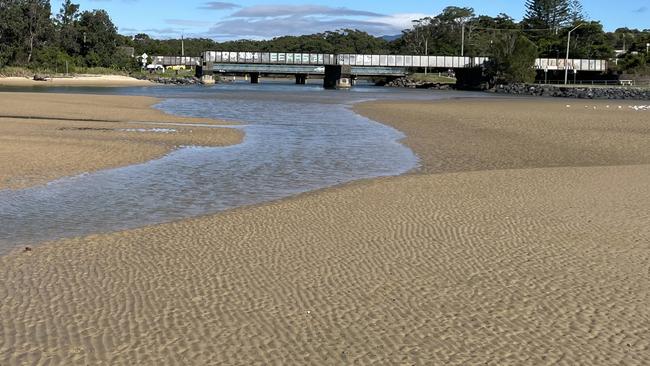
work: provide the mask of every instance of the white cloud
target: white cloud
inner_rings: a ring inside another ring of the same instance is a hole
[[[212,2],[207,2],[200,6],[199,9],[214,10],[230,10],[242,7],[240,5],[228,2],[224,2],[210,1]]]
[[[265,39],[286,35],[302,35],[342,29],[358,29],[377,36],[399,34],[404,29],[411,27],[412,21],[426,16],[425,14],[415,13],[409,13],[386,15],[373,12],[340,7],[332,7],[316,5],[260,5],[240,9],[229,17],[215,24],[209,29],[208,37],[232,39],[236,38]]]
[[[350,9],[345,7],[333,7],[318,5],[257,5],[244,8],[231,15],[235,17],[257,18],[262,17],[284,17],[300,15],[301,16],[315,15],[342,16],[381,16],[381,14],[367,11]]]

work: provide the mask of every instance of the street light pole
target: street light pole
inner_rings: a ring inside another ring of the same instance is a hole
[[[567,46],[565,62],[565,83],[563,84],[567,85],[568,83],[568,63],[569,57],[570,45],[571,33],[580,27],[585,24],[579,24],[579,25],[575,27],[568,32],[567,42]]]

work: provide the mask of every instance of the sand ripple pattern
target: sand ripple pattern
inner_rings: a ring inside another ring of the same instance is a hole
[[[650,185],[650,165],[633,166],[512,170],[390,178],[354,184],[255,208],[236,210],[225,214],[108,235],[97,235],[40,247],[31,252],[0,258],[0,351],[1,365],[152,365],[171,364],[194,365],[380,364],[439,365],[650,365]]]

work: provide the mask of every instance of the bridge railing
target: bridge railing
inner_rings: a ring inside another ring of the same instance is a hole
[[[568,70],[587,71],[598,71],[605,72],[608,68],[608,63],[606,60],[584,59],[568,59],[568,64],[565,59],[537,58],[535,64],[535,68],[543,70],[565,70],[565,65],[568,65]]]
[[[173,56],[151,56],[151,63],[155,65],[172,66],[177,66],[181,65],[188,66],[196,66],[200,65],[200,61],[201,61],[200,57]]]
[[[209,51],[203,53],[204,62],[219,63],[275,64],[304,65],[336,65],[394,67],[421,67],[444,68],[474,67],[482,65],[488,58],[484,57],[431,56],[406,55],[354,54],[342,54],[296,53],[248,52]]]
[[[233,63],[262,64],[317,65],[336,65],[336,55],[332,54],[308,53],[282,53],[260,52],[245,52],[209,51],[203,53],[204,62],[221,63]]]
[[[443,68],[463,68],[478,67],[485,63],[488,59],[487,57],[469,57],[447,56],[430,56],[408,55],[374,55],[352,54],[342,54],[337,56],[337,64],[343,65],[360,66],[404,67],[420,67]]]
[[[489,58],[483,57],[435,56],[405,55],[371,54],[339,54],[268,52],[240,52],[218,51],[208,51],[203,53],[203,61],[213,63],[265,64],[302,65],[343,65],[373,67],[403,67],[458,68],[468,68],[482,66]],[[581,71],[599,71],[603,72],[607,70],[608,64],[606,60],[568,59],[569,69]],[[564,70],[565,59],[558,59],[540,58],[535,61],[536,69],[555,70]]]

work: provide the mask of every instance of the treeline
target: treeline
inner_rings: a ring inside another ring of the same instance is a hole
[[[587,19],[578,0],[526,0],[526,15],[520,23],[504,13],[494,17],[476,14],[472,8],[448,7],[435,16],[414,20],[411,28],[405,30],[398,37],[378,38],[356,29],[346,29],[302,36],[285,36],[263,41],[239,40],[220,43],[208,38],[192,38],[183,40],[185,55],[196,56],[206,50],[268,51],[343,53],[395,53],[441,55],[489,56],[495,60],[494,70],[505,79],[530,78],[530,68],[523,70],[518,67],[530,62],[531,57],[565,58],[567,31],[579,26],[572,34],[570,57],[608,59],[615,57],[615,50],[623,50],[624,54],[616,67],[618,72],[634,72],[648,74],[650,58],[647,54],[647,45],[650,41],[650,31],[622,28],[612,32],[605,32],[600,22]],[[49,0],[0,0],[0,67],[10,65],[52,68],[67,64],[73,67],[105,67],[117,69],[137,69],[139,64],[123,50],[133,49],[136,55],[144,53],[151,55],[181,55],[181,39],[154,39],[146,34],[131,36],[121,36],[105,10],[80,11],[79,5],[66,0],[53,16]]]
[[[128,55],[116,51],[125,41],[126,37],[119,35],[107,12],[103,10],[84,11],[80,13],[78,4],[74,4],[69,0],[64,1],[59,11],[53,17],[49,0],[0,0],[0,67],[7,65],[38,67],[52,67],[66,65],[70,67],[94,67],[131,68],[134,62]]]
[[[196,38],[187,39],[183,40],[185,55],[195,56],[206,50],[235,51],[276,52],[333,53],[388,53],[392,52],[390,43],[384,39],[375,37],[359,30],[349,29],[333,31],[309,35],[279,37],[269,40],[237,40],[218,43],[210,39]],[[125,43],[135,48],[136,54],[146,53],[150,55],[168,55],[179,56],[182,48],[181,39],[160,40],[151,38],[146,34],[138,34]]]
[[[448,7],[435,17],[429,17],[413,21],[413,28],[403,31],[400,38],[393,42],[392,49],[397,52],[420,54],[430,54],[503,57],[508,56],[517,57],[518,50],[517,43],[534,57],[562,58],[566,57],[567,32],[577,27],[571,34],[569,58],[598,59],[610,59],[620,55],[618,62],[613,64],[614,72],[636,72],[649,73],[647,46],[650,41],[650,29],[642,30],[623,28],[618,29],[613,32],[605,32],[600,21],[587,20],[579,0],[526,0],[526,15],[520,23],[504,13],[494,17],[475,14],[473,8]]]

